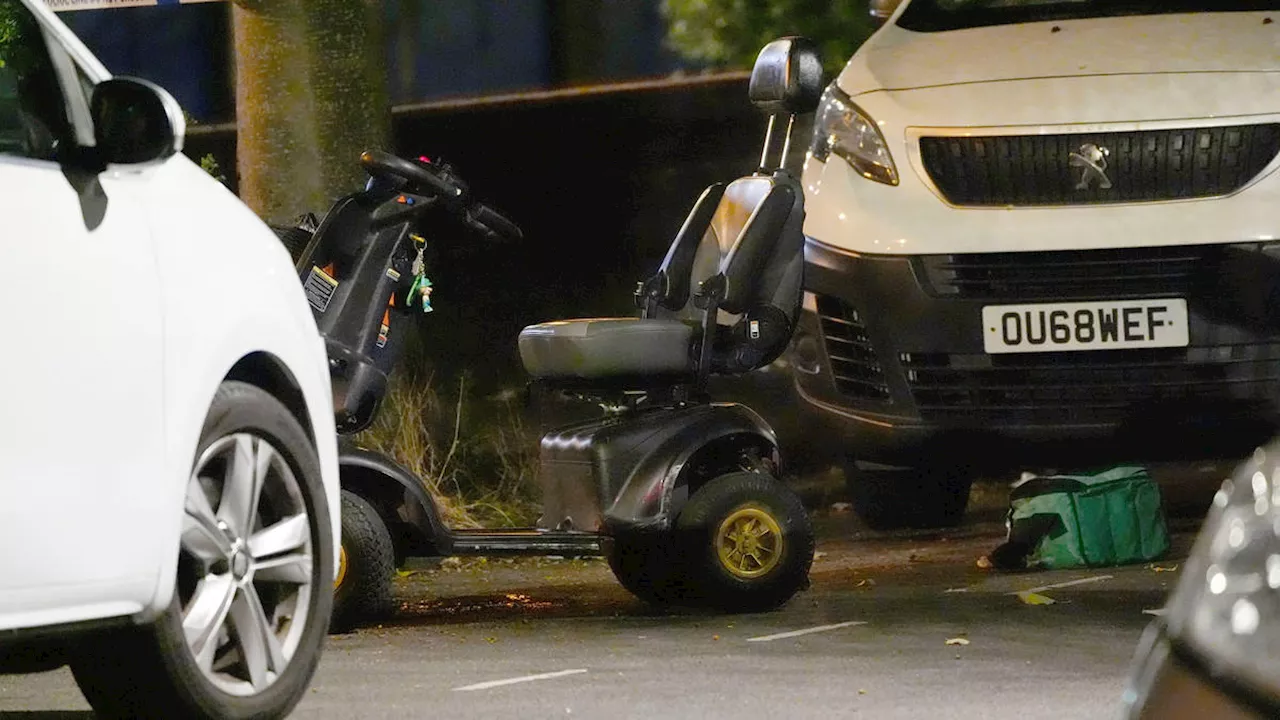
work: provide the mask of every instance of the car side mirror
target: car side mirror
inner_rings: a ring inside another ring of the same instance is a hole
[[[823,68],[816,45],[808,38],[792,36],[778,39],[765,46],[758,55],[750,80],[749,89],[750,100],[757,108],[770,115],[797,115],[815,111],[823,90]]]
[[[103,163],[129,165],[161,161],[181,151],[185,140],[186,121],[179,104],[167,91],[151,82],[135,78],[119,77],[106,80],[96,85],[92,94],[90,108],[98,157]]]
[[[869,13],[875,26],[880,27],[893,15],[901,4],[902,0],[870,0],[870,8]]]

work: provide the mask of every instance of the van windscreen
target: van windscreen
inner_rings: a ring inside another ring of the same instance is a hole
[[[934,32],[986,26],[1029,22],[1121,16],[1200,12],[1280,11],[1280,0],[912,0],[896,24],[905,29],[922,32]]]

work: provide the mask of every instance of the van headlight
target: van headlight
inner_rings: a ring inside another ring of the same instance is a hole
[[[813,141],[810,148],[813,157],[825,162],[831,154],[839,156],[864,177],[882,183],[896,186],[899,182],[896,168],[885,140],[875,123],[851,101],[849,97],[833,83],[825,91],[815,117]]]
[[[1167,623],[1170,636],[1201,660],[1214,676],[1224,676],[1280,702],[1280,444],[1276,443],[1259,450],[1220,487],[1168,607]]]

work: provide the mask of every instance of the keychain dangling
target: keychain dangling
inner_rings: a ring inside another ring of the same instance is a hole
[[[431,281],[423,274],[418,274],[415,278],[413,283],[408,293],[407,303],[412,303],[415,294],[419,294],[421,298],[423,313],[429,313],[433,311],[430,296],[433,291],[433,287]]]
[[[418,244],[417,253],[410,270],[414,275],[414,280],[408,292],[406,299],[406,306],[412,306],[415,295],[420,295],[423,313],[429,313],[433,311],[430,299],[433,288],[431,281],[425,276],[425,264],[424,253],[426,245],[426,239],[416,234],[411,234],[410,238]]]

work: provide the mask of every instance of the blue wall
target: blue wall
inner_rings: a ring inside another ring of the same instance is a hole
[[[229,19],[228,6],[220,2],[179,6],[138,7],[59,13],[60,19],[72,29],[114,74],[135,75],[156,82],[169,90],[189,113],[200,121],[234,117],[234,91],[231,85]]]
[[[401,103],[441,96],[472,94],[545,86],[552,81],[549,22],[543,1],[473,0],[469,2],[416,2],[412,0],[393,0],[388,3],[388,52],[392,102]]]
[[[450,96],[471,95],[548,87],[569,82],[614,80],[661,75],[674,70],[680,63],[662,48],[665,31],[656,0],[599,0],[585,16],[592,25],[589,47],[566,52],[557,25],[557,11],[574,20],[584,17],[579,4],[571,10],[564,0],[383,0],[388,17],[388,77],[393,101],[398,104]],[[60,17],[77,33],[113,73],[143,76],[168,88],[196,120],[211,122],[231,120],[234,112],[229,6],[227,2],[60,13]]]

